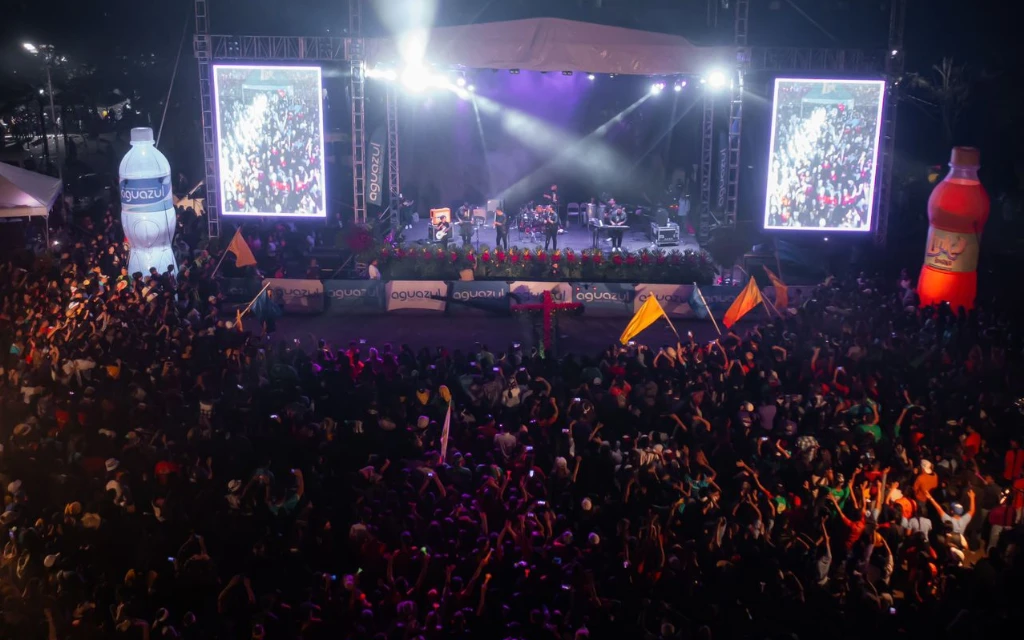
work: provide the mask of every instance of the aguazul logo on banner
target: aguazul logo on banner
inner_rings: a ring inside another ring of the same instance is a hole
[[[670,285],[648,284],[638,284],[635,288],[634,311],[638,310],[652,294],[669,316],[683,318],[694,316],[689,302],[693,289],[692,285]]]
[[[447,309],[452,313],[462,313],[476,311],[482,311],[498,313],[507,313],[509,309],[509,285],[504,282],[484,282],[480,281],[470,282],[457,281],[451,283],[451,303]]]
[[[573,288],[573,296],[572,301],[584,305],[584,314],[625,315],[633,315],[634,285],[611,283],[576,283]]]
[[[317,313],[323,311],[324,291],[322,282],[318,280],[294,279],[267,279],[274,296],[283,307],[286,313]]]
[[[405,309],[441,312],[445,311],[448,292],[448,284],[443,281],[393,281],[386,284],[387,311]]]
[[[374,132],[367,146],[367,176],[366,197],[368,202],[376,206],[380,206],[382,202],[382,179],[384,167],[384,146],[381,140],[383,136],[383,127],[378,127]]]
[[[328,312],[333,313],[375,313],[383,310],[383,284],[378,280],[334,280],[324,282],[325,297],[327,298]]]
[[[169,178],[145,178],[143,179],[128,179],[120,181],[120,192],[122,205],[139,205],[158,204],[170,198],[171,192]]]
[[[562,283],[527,281],[514,281],[509,286],[509,294],[514,304],[535,304],[540,303],[544,292],[550,290],[553,302],[560,303],[567,303],[572,301],[572,287],[567,283]]]

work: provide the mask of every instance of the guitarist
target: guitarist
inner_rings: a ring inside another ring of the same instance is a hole
[[[435,241],[441,243],[445,249],[447,249],[451,235],[451,224],[446,215],[439,218],[435,228]]]

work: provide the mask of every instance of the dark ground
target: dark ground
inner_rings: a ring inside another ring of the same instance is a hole
[[[336,348],[364,338],[370,347],[388,342],[396,346],[407,343],[413,348],[445,346],[450,349],[469,349],[477,342],[485,343],[495,353],[506,350],[512,342],[519,341],[527,351],[535,342],[530,319],[524,316],[493,316],[393,315],[355,316],[292,316],[280,319],[274,341],[301,339],[304,348],[311,349],[310,334],[316,339],[325,339]],[[560,351],[584,355],[596,355],[618,339],[630,318],[606,318],[590,316],[562,316],[559,321]],[[658,321],[639,336],[638,341],[655,349],[664,344],[675,344],[675,337],[664,321]],[[692,331],[698,341],[711,341],[717,336],[711,321],[689,320],[673,322],[685,341],[687,331]],[[756,309],[751,313],[749,324],[767,321]]]

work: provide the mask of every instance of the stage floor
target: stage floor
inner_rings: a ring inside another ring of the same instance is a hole
[[[593,248],[593,237],[591,231],[574,223],[558,236],[558,248],[580,251]],[[623,238],[622,249],[630,251],[657,248],[650,238],[646,228],[636,226],[626,231]],[[523,248],[544,247],[544,237],[541,232],[532,237],[513,228],[509,235],[509,246]],[[420,220],[404,231],[403,237],[406,244],[417,244],[424,245],[428,243],[428,221]],[[472,240],[473,247],[485,246],[494,248],[495,242],[495,231],[489,226],[479,227]],[[699,246],[695,237],[688,235],[681,229],[679,245],[673,246],[661,246],[664,251],[679,250],[698,250]],[[603,233],[598,246],[607,253],[611,250],[611,241]],[[462,238],[456,233],[450,242],[450,246],[461,246]]]

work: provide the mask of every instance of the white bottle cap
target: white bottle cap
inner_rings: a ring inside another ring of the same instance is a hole
[[[147,127],[131,128],[131,142],[151,142],[154,140],[152,128]]]

